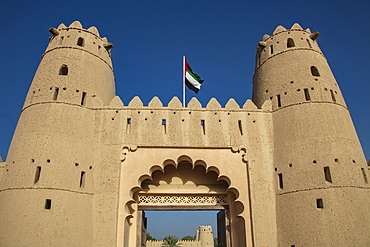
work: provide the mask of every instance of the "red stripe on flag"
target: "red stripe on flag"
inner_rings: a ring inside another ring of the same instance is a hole
[[[186,60],[186,57],[185,59],[185,69],[184,74],[186,74],[186,72],[190,67]]]

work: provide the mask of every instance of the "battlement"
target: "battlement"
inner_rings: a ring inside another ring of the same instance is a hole
[[[241,106],[231,97],[223,108],[220,103],[215,98],[211,98],[206,105],[206,107],[202,107],[202,105],[197,98],[193,97],[189,102],[186,107],[182,107],[182,104],[179,99],[175,96],[168,102],[167,106],[164,106],[160,99],[156,96],[151,99],[147,106],[145,106],[139,96],[134,96],[126,107],[118,95],[112,100],[108,106],[104,106],[98,97],[94,97],[92,108],[95,109],[137,109],[141,108],[148,109],[179,109],[186,110],[184,109],[203,110],[201,111],[207,110],[236,111],[234,110],[263,111],[268,111],[270,107],[266,104],[260,109],[249,99]]]
[[[320,36],[320,32],[311,33],[311,30],[308,28],[304,30],[297,22],[289,29],[287,29],[281,25],[277,26],[273,32],[272,36],[266,34],[262,37],[262,41],[258,42],[257,46],[256,63],[255,71],[270,58],[279,54],[290,51],[299,50],[308,50],[316,52],[323,55],[316,41],[316,39]]]
[[[91,54],[101,59],[106,63],[112,68],[111,55],[110,50],[113,46],[106,37],[100,37],[98,29],[94,26],[89,27],[88,29],[84,29],[79,21],[75,21],[68,26],[62,23],[56,28],[50,27],[49,31],[52,35],[49,39],[49,44],[45,52],[42,57],[46,54],[54,50],[59,49],[67,48],[72,49],[77,49],[82,50]]]

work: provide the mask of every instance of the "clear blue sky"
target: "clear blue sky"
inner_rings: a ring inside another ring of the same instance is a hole
[[[370,159],[370,131],[368,126],[370,121],[369,92],[370,50],[366,42],[370,39],[370,1],[344,1],[338,0],[284,1],[210,0],[173,0],[69,1],[41,0],[35,1],[13,0],[0,2],[0,28],[2,35],[0,42],[0,69],[1,73],[0,108],[0,154],[4,160],[28,89],[38,65],[40,57],[45,50],[50,34],[46,31],[50,27],[56,27],[62,22],[68,25],[75,20],[80,20],[84,27],[96,26],[102,36],[106,36],[116,46],[112,49],[117,93],[126,105],[134,96],[139,95],[146,106],[153,96],[158,96],[166,106],[174,95],[181,99],[182,91],[182,56],[186,55],[191,66],[205,81],[198,95],[188,90],[188,100],[195,95],[204,107],[213,96],[224,106],[229,98],[233,98],[241,105],[251,97],[252,82],[256,44],[266,32],[271,35],[277,25],[282,25],[289,28],[297,21],[302,27],[321,32],[318,42],[329,63],[343,93],[350,110],[367,158]],[[161,238],[166,234],[185,235],[192,235],[196,229],[181,229],[176,232],[157,233],[153,231],[165,228],[163,226],[149,231],[154,237]],[[205,222],[199,224],[212,224]]]

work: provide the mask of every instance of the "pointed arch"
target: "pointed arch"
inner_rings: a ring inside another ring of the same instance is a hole
[[[59,70],[59,75],[68,75],[68,66],[66,64],[62,64],[62,65]]]
[[[310,71],[311,69],[311,74],[314,76],[319,77],[320,75],[319,71],[315,66],[311,66]]]
[[[83,47],[84,45],[84,38],[80,37],[79,37],[77,41],[77,45]]]
[[[287,41],[287,48],[295,47],[295,44],[293,39],[292,38],[288,38]]]

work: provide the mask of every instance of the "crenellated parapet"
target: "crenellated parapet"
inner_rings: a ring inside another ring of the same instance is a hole
[[[53,35],[50,36],[48,47],[42,57],[47,53],[53,50],[65,48],[76,49],[86,52],[102,60],[112,68],[111,55],[110,50],[113,46],[106,37],[100,37],[98,29],[94,26],[89,27],[88,29],[84,29],[82,25],[79,21],[75,21],[68,26],[68,27],[62,23],[56,28],[49,28],[49,32]]]
[[[93,104],[96,120],[103,124],[98,127],[100,132],[110,134],[106,130],[116,129],[120,130],[120,138],[126,143],[134,143],[139,146],[168,146],[172,147],[183,146],[206,147],[227,147],[232,146],[247,145],[248,138],[258,132],[257,130],[262,126],[257,123],[268,122],[270,117],[268,113],[270,109],[268,104],[264,105],[262,109],[258,109],[251,100],[247,100],[241,108],[234,99],[230,99],[224,107],[214,98],[209,101],[204,108],[196,98],[191,99],[186,108],[182,107],[179,100],[176,96],[169,102],[167,106],[164,106],[158,97],[154,97],[146,107],[139,97],[134,97],[125,107],[118,97],[115,97],[108,106],[103,106],[96,98]]]
[[[272,36],[265,34],[260,42],[258,43],[256,57],[256,66],[255,73],[253,77],[253,102],[259,107],[267,101],[271,101],[272,109],[276,110],[290,106],[306,103],[331,103],[340,105],[346,107],[344,100],[339,87],[325,58],[318,45],[317,40],[319,36],[319,32],[312,33],[308,28],[304,30],[299,24],[295,23],[289,30],[280,25],[274,31]]]
[[[277,55],[282,53],[289,52],[297,50],[310,50],[318,53],[323,56],[321,50],[316,41],[316,39],[320,36],[319,32],[312,33],[310,29],[308,28],[304,30],[297,22],[289,30],[280,25],[276,28],[271,36],[267,34],[263,35],[262,41],[258,42],[257,47],[256,62],[256,66],[255,70],[258,70],[260,66],[264,63],[269,59]]]
[[[25,102],[24,107],[37,103],[53,102],[57,103],[61,102],[69,104],[75,104],[83,106],[91,106],[91,102],[94,97],[99,97],[105,106],[107,105],[115,95],[114,76],[112,66],[111,52],[110,49],[114,46],[104,37],[100,37],[98,30],[93,26],[85,30],[79,21],[75,21],[67,27],[61,23],[58,28],[50,28],[49,31],[52,35],[49,39],[49,43],[34,77]]]

